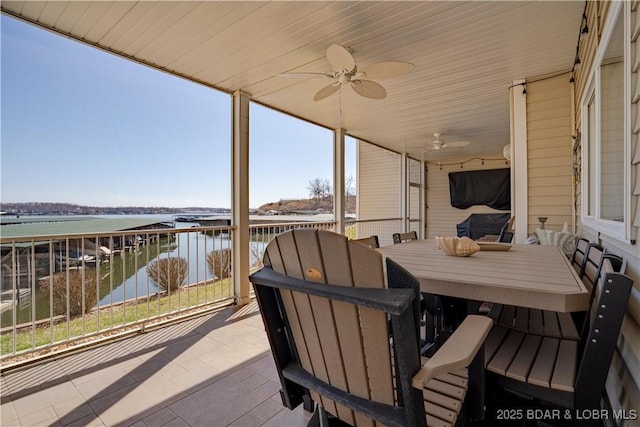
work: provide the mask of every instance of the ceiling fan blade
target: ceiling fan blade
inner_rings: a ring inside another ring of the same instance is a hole
[[[383,86],[373,81],[367,80],[354,80],[350,82],[354,91],[360,95],[368,98],[377,99],[384,99],[387,95],[386,91]]]
[[[278,77],[289,78],[325,78],[329,79],[333,78],[333,75],[328,74],[324,73],[306,72],[293,72],[289,73],[283,73],[278,75]]]
[[[444,148],[448,148],[463,147],[471,144],[470,143],[469,141],[454,141],[452,142],[446,142],[443,147]]]
[[[326,98],[334,93],[339,90],[340,86],[340,84],[335,84],[335,83],[324,87],[317,92],[314,97],[314,101],[319,101],[325,98]]]
[[[334,70],[343,70],[352,71],[355,67],[355,61],[352,55],[347,49],[340,45],[336,44],[331,44],[333,45],[329,46],[326,52],[327,60],[332,66]]]
[[[380,62],[368,66],[361,70],[366,76],[369,79],[381,79],[390,78],[403,75],[409,73],[415,68],[414,64],[406,62]]]

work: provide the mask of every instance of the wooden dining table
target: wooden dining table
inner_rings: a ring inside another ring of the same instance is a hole
[[[588,308],[590,291],[582,281],[565,255],[555,246],[512,244],[509,251],[482,250],[467,257],[450,256],[437,249],[435,239],[426,239],[388,246],[378,249],[384,256],[392,259],[413,274],[420,282],[421,292],[467,299],[563,312],[583,311]]]

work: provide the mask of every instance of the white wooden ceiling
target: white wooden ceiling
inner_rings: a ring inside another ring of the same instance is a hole
[[[465,140],[472,142],[468,147],[428,152],[425,157],[435,159],[457,156],[489,155],[499,153],[509,140],[509,86],[512,81],[569,70],[573,62],[584,3],[579,1],[527,2],[523,1],[367,2],[286,1],[268,2],[207,1],[203,2],[141,1],[83,1],[2,1],[3,12],[136,60],[204,83],[229,92],[240,90],[247,92],[256,101],[333,129],[344,128],[351,135],[400,152],[407,151],[419,157],[438,131],[446,141]],[[331,68],[325,57],[326,48],[334,42],[351,49],[359,68],[380,61],[405,61],[415,63],[416,69],[408,75],[379,81],[387,90],[387,99],[379,100],[361,98],[348,87],[320,102],[313,102],[314,93],[328,83],[324,80],[303,80],[278,77],[281,73],[295,71],[328,72]]]

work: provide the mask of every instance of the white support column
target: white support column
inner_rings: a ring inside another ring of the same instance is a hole
[[[235,226],[233,233],[232,246],[232,258],[233,280],[236,301],[240,306],[249,303],[249,297],[250,283],[248,279],[250,258],[249,253],[250,238],[249,225],[249,105],[250,95],[241,91],[237,91],[233,94],[232,127],[232,225]]]
[[[334,201],[333,206],[334,210],[335,230],[337,233],[344,234],[345,230],[345,179],[344,174],[345,164],[345,141],[346,131],[343,129],[336,129],[334,132],[334,158],[333,167],[334,173],[333,177],[334,187],[333,191],[334,195]]]
[[[527,151],[527,119],[526,96],[523,92],[525,87],[525,80],[512,81],[510,90],[511,142],[511,188],[512,216],[515,216],[514,226],[515,228],[515,243],[524,243],[527,238],[528,232],[528,174]]]
[[[426,229],[427,223],[426,224],[427,210],[427,185],[426,180],[427,176],[426,171],[426,163],[422,162],[420,164],[420,213],[419,211],[420,218],[420,222],[419,239],[426,239],[427,235]]]
[[[408,166],[408,158],[406,153],[402,153],[401,156],[400,187],[400,204],[401,202],[400,216],[402,219],[402,232],[407,232],[409,229],[409,209],[408,205],[409,197]]]

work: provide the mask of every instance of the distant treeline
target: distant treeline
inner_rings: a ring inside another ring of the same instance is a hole
[[[231,209],[221,208],[199,207],[169,208],[171,207],[142,207],[134,206],[100,207],[84,206],[67,203],[33,202],[23,203],[3,203],[0,203],[0,210],[3,214],[26,215],[101,215],[124,214],[180,214],[194,212],[229,213]]]

